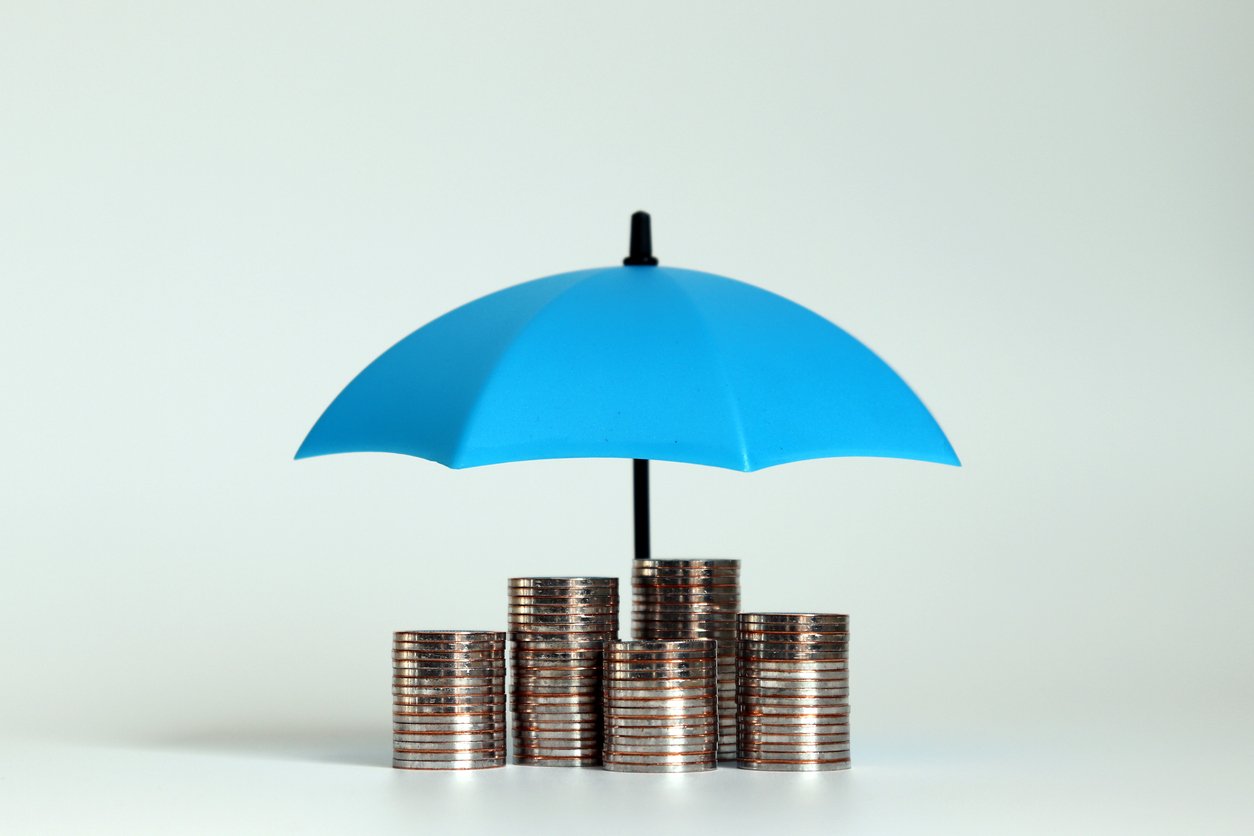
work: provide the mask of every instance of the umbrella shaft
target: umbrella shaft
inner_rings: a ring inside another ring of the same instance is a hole
[[[649,500],[649,471],[647,459],[633,459],[633,468],[634,535],[636,559],[647,559],[651,557]]]

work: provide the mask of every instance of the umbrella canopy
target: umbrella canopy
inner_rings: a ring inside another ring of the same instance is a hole
[[[741,281],[692,270],[657,266],[649,251],[648,217],[638,212],[628,266],[589,269],[528,281],[472,301],[411,333],[368,366],[331,403],[301,445],[296,458],[357,451],[400,452],[459,468],[504,462],[554,458],[611,457],[682,462],[750,471],[797,460],[843,456],[895,457],[958,465],[958,458],[936,421],[906,383],[872,351],[833,323],[788,299]]]

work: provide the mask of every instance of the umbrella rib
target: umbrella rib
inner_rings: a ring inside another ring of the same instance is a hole
[[[475,417],[487,391],[491,388],[493,380],[498,376],[504,360],[514,349],[522,335],[551,307],[574,288],[582,284],[587,277],[572,283],[554,295],[533,312],[525,323],[514,335],[495,359],[489,372],[483,379],[473,400],[466,412],[454,447],[450,466],[454,468],[461,467],[460,462],[464,445],[476,422]]]
[[[699,305],[684,285],[677,281],[672,281],[672,285],[679,291],[701,326],[701,333],[710,350],[709,354],[718,371],[718,375],[730,412],[739,447],[741,470],[747,472],[752,470],[743,418],[730,378],[715,340],[710,331],[707,320]]]

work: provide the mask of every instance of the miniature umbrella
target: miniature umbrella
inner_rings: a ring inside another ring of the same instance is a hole
[[[505,462],[557,458],[609,457],[634,459],[635,557],[649,557],[648,459],[659,459],[751,471],[792,461],[839,456],[889,457],[959,465],[956,454],[931,414],[901,378],[875,354],[836,325],[804,307],[755,286],[713,274],[661,266],[652,255],[649,216],[641,211],[632,217],[631,254],[621,267],[594,268],[524,282],[468,303],[418,329],[381,355],[344,388],[311,429],[295,457],[366,451],[404,453],[459,468]]]

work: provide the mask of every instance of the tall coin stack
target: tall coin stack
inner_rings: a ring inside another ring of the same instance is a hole
[[[394,750],[393,767],[404,769],[476,769],[498,767],[506,765],[504,633],[484,631],[401,631],[394,633],[393,654]]]
[[[607,643],[605,651],[603,696],[604,716],[604,768],[619,772],[690,772],[714,769],[717,765],[718,728],[717,707],[717,656],[715,642],[707,640],[685,641],[618,641]]]
[[[718,705],[720,738],[718,750],[719,760],[736,760],[736,618],[739,607],[739,559],[647,559],[633,561],[633,634],[637,639],[655,640],[711,639],[718,642]]]
[[[604,642],[617,639],[619,613],[618,578],[605,577],[515,578],[509,579],[509,623],[513,674],[511,697],[515,764],[542,766],[596,766],[601,764],[601,676]]]
[[[850,767],[850,750],[848,686],[848,616],[836,614],[788,613],[746,613],[739,615],[738,648],[738,767],[766,771],[823,771],[845,769]]]

